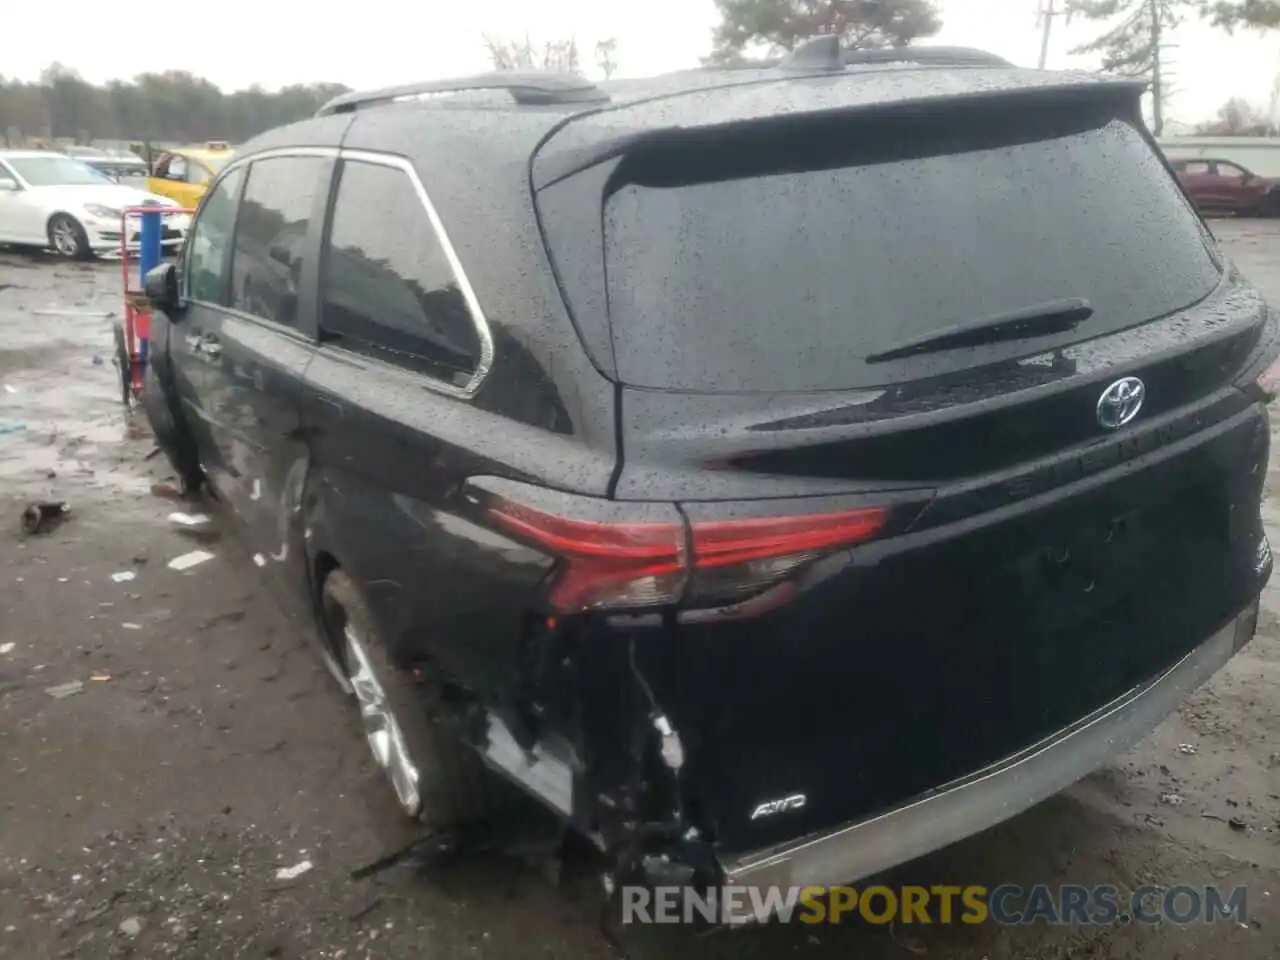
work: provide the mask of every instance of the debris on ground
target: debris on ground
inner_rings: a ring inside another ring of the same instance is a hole
[[[87,311],[50,308],[31,311],[34,316],[44,316],[53,317],[106,319],[114,315],[114,311]],[[96,363],[101,363],[101,358],[95,356]]]
[[[1230,828],[1238,832],[1242,832],[1248,829],[1245,821],[1236,817],[1232,817],[1227,821]]]
[[[110,674],[94,674],[89,677],[91,682],[110,682],[111,678]]]
[[[209,523],[211,519],[208,515],[202,514],[190,514],[179,512],[173,512],[168,517],[170,522],[184,526],[199,526]]]
[[[172,569],[178,571],[183,571],[213,558],[214,554],[201,550],[197,550],[182,555],[171,560],[167,565]]]
[[[1175,806],[1181,805],[1184,801],[1184,798],[1179,794],[1170,792],[1161,794],[1160,801],[1168,805]]]
[[[1182,743],[1178,745],[1178,752],[1184,755],[1196,755],[1198,751],[1195,745],[1188,743]]]
[[[83,681],[75,680],[66,683],[46,688],[44,692],[55,699],[61,700],[74,695],[82,691],[84,685]]]
[[[17,388],[9,384],[4,384],[4,391],[10,394],[14,394],[19,392]]]
[[[252,558],[254,563],[259,567],[264,567],[266,563],[266,559],[262,553],[255,553]]]
[[[311,870],[313,866],[309,860],[304,860],[299,863],[291,867],[283,867],[277,870],[275,875],[277,880],[293,880]]]
[[[26,430],[27,424],[21,421],[6,421],[0,423],[0,435],[20,432]]]
[[[138,916],[125,918],[119,925],[119,929],[121,933],[131,938],[135,938],[142,932],[142,921]]]
[[[168,482],[159,482],[151,485],[150,491],[152,495],[166,499],[181,501],[183,498],[181,491]]]
[[[121,625],[123,629],[132,630],[142,630],[142,625],[137,623],[131,622],[123,622]]]
[[[136,578],[136,572],[129,570],[113,573],[110,578],[114,583],[121,583],[133,580]]]
[[[22,527],[25,532],[32,535],[48,532],[58,526],[70,511],[70,505],[64,501],[30,503],[22,512]]]
[[[7,642],[0,645],[0,655],[4,655],[8,654],[14,650],[17,645],[13,642]]]

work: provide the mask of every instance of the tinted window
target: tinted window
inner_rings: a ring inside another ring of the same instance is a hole
[[[1188,161],[1179,166],[1180,171],[1189,175],[1203,175],[1209,173],[1210,168],[1207,161]]]
[[[480,351],[476,326],[425,207],[410,176],[398,168],[346,160],[340,176],[323,271],[324,281],[321,331],[345,346],[418,370],[459,386],[466,383],[476,368]]]
[[[205,198],[187,242],[189,251],[184,280],[188,298],[209,303],[225,304],[224,276],[230,252],[236,200],[244,174],[244,167],[230,172]]]
[[[279,157],[252,162],[237,220],[232,267],[231,305],[236,309],[283,325],[295,326],[304,247],[311,212],[327,161],[317,157]]]
[[[1246,176],[1244,169],[1229,163],[1218,162],[1217,167],[1217,172],[1219,176],[1230,179],[1242,179]]]
[[[620,379],[648,387],[730,392],[840,389],[899,382],[1035,353],[1148,321],[1201,300],[1221,278],[1198,221],[1160,160],[1131,124],[1093,114],[1025,115],[1006,109],[964,124],[947,119],[895,118],[735,139],[727,135],[690,147],[676,145],[625,161],[617,176],[625,182],[605,203],[605,240],[610,319]],[[1086,298],[1095,314],[1073,331],[1045,337],[867,364],[866,356],[951,326],[1069,298]]]

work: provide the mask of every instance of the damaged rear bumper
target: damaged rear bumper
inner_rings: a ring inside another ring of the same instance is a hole
[[[916,858],[1013,817],[1083,778],[1110,758],[1138,743],[1182,703],[1189,693],[1210,678],[1253,636],[1259,606],[1255,603],[1158,676],[1044,740],[915,801],[866,820],[762,850],[719,859],[726,887],[822,886],[853,882]],[[740,903],[744,913],[726,918],[738,922],[764,918],[750,914],[752,898],[725,898],[725,905]]]

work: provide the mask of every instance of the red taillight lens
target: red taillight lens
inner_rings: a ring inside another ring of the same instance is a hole
[[[720,566],[783,555],[807,553],[863,541],[873,536],[883,527],[888,513],[883,508],[874,508],[831,513],[699,522],[692,526],[692,540],[695,565],[700,568]]]
[[[521,504],[505,496],[489,495],[485,510],[496,525],[560,558],[561,563],[547,598],[551,607],[562,613],[611,608],[620,609],[669,605],[684,601],[700,606],[734,603],[760,592],[822,554],[871,539],[883,528],[889,511],[879,508],[813,514],[698,522],[686,525],[673,510],[671,521],[627,521],[570,518]]]
[[[672,602],[680,597],[687,577],[683,526],[678,522],[614,522],[572,519],[552,514],[494,496],[488,503],[489,516],[501,527],[561,558],[562,564],[547,599],[553,608],[564,613],[607,607],[650,607]]]

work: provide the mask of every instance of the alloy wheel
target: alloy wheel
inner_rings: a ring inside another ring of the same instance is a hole
[[[401,806],[410,817],[417,817],[421,808],[420,774],[413,760],[401,727],[387,698],[383,687],[373,668],[367,647],[351,623],[347,623],[343,629],[348,679],[359,706],[366,739],[376,762],[389,778]]]
[[[79,240],[75,226],[71,221],[62,218],[54,226],[52,232],[56,252],[65,257],[75,257],[79,251]]]

